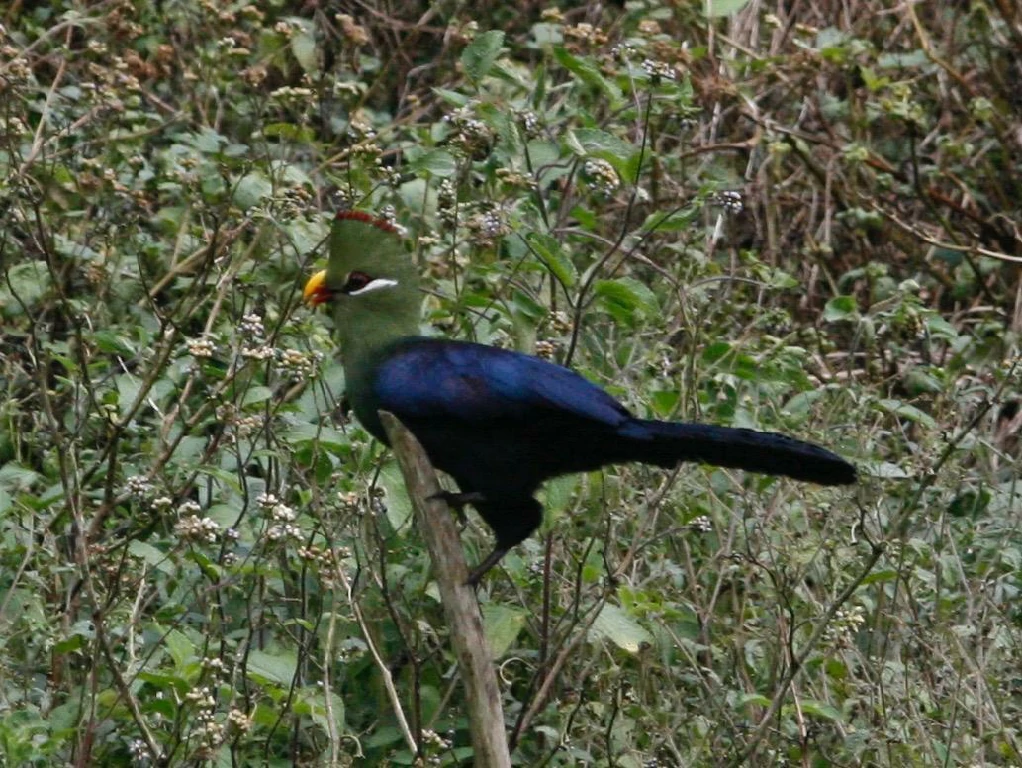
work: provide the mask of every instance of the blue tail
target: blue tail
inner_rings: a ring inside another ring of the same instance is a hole
[[[855,483],[857,476],[855,467],[834,453],[817,445],[776,433],[689,423],[678,423],[640,420],[636,419],[621,430],[622,437],[628,437],[628,455],[624,460],[653,463],[662,466],[673,466],[680,462],[691,461],[773,475],[779,475],[823,485],[842,485]]]

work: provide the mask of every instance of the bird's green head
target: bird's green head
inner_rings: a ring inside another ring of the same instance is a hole
[[[327,304],[331,309],[343,347],[382,343],[394,337],[417,334],[420,303],[416,270],[397,230],[389,223],[363,212],[347,211],[338,214],[332,226],[328,242],[329,257],[326,269],[312,276],[305,285],[304,300],[313,305]]]

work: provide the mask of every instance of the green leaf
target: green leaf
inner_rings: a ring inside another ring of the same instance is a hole
[[[9,462],[0,466],[0,485],[14,491],[20,492],[29,490],[33,484],[42,480],[44,476],[31,469],[13,462]]]
[[[734,708],[739,709],[751,706],[769,707],[770,703],[770,699],[762,694],[752,693],[748,693],[739,696],[735,702]]]
[[[566,142],[575,154],[600,158],[610,163],[621,178],[632,182],[636,177],[639,154],[639,148],[634,145],[600,129],[584,128],[569,132]]]
[[[301,714],[309,716],[311,720],[319,725],[327,732],[331,726],[328,717],[328,711],[332,713],[334,720],[334,727],[339,734],[347,732],[345,717],[345,704],[343,698],[335,694],[331,694],[329,711],[326,705],[326,699],[322,692],[311,688],[305,688],[299,693],[296,703],[295,710],[298,714],[300,709],[304,710]]]
[[[679,210],[665,212],[661,211],[654,212],[648,215],[639,230],[644,233],[685,231],[689,229],[692,223],[698,216],[698,209],[694,207],[686,207]]]
[[[314,132],[309,127],[283,122],[270,123],[262,127],[261,134],[265,137],[282,139],[289,142],[296,143],[310,143],[314,141],[316,137]]]
[[[192,147],[197,150],[202,154],[211,155],[217,155],[228,142],[228,138],[209,127],[204,127],[196,132],[188,132],[181,134],[177,137],[184,145]]]
[[[993,496],[988,489],[982,488],[978,490],[966,490],[953,499],[949,507],[949,514],[956,517],[974,516],[986,510]]]
[[[881,408],[890,413],[919,424],[925,427],[933,429],[937,428],[937,422],[933,417],[917,408],[916,407],[895,399],[885,399],[880,401]]]
[[[893,569],[886,569],[874,572],[866,576],[862,581],[863,586],[874,583],[878,583],[896,580],[898,577],[898,571]]]
[[[632,653],[637,653],[644,647],[653,644],[653,636],[619,607],[608,603],[603,608],[590,630],[590,635],[599,638],[606,638],[623,650]]]
[[[545,507],[552,512],[562,511],[568,508],[570,502],[580,483],[580,476],[570,474],[552,479],[544,484],[544,491]]]
[[[732,352],[732,345],[726,341],[715,341],[705,346],[702,355],[702,360],[704,363],[711,364],[717,363]]]
[[[458,92],[442,88],[434,88],[432,91],[444,101],[456,107],[463,107],[471,101],[470,97]]]
[[[820,701],[809,699],[802,699],[799,704],[802,711],[807,714],[833,721],[842,721],[843,719],[841,712],[831,705]]]
[[[389,461],[380,470],[379,482],[385,493],[387,517],[394,529],[399,531],[411,522],[413,514],[413,506],[400,469],[396,461]]]
[[[434,149],[424,154],[410,166],[415,171],[423,171],[440,178],[446,178],[454,176],[457,171],[457,160],[451,153],[443,149]]]
[[[306,423],[302,423],[294,425],[280,436],[284,441],[292,445],[300,445],[304,443],[318,444],[335,453],[339,452],[350,444],[349,439],[345,434],[333,428]]]
[[[537,46],[556,45],[563,43],[563,35],[562,33],[563,25],[544,22],[533,24],[531,31],[533,45]]]
[[[591,128],[581,128],[571,132],[575,139],[582,148],[589,154],[597,153],[622,157],[627,156],[639,150],[636,146],[603,130]]]
[[[944,387],[943,383],[935,376],[922,368],[913,368],[906,373],[904,380],[904,385],[907,392],[913,396],[926,393],[935,394],[943,391]]]
[[[175,663],[175,668],[179,671],[183,670],[187,665],[196,659],[195,646],[185,633],[175,629],[169,631],[164,639],[164,643],[168,652]]]
[[[78,650],[84,646],[84,637],[80,634],[74,634],[69,637],[54,643],[53,648],[53,653],[57,655],[63,655]]]
[[[750,0],[704,0],[704,13],[707,18],[716,18],[733,15],[739,11],[747,5]]]
[[[524,626],[528,614],[524,610],[497,603],[487,603],[481,607],[483,618],[486,638],[492,656],[496,659],[504,655],[511,646]]]
[[[118,355],[124,357],[131,357],[136,354],[136,350],[130,340],[112,330],[98,330],[91,336],[99,350],[108,354]]]
[[[151,567],[156,569],[165,574],[172,575],[177,570],[169,559],[166,553],[145,542],[135,540],[128,543],[128,552],[133,556],[141,560]]]
[[[885,479],[906,479],[910,476],[909,472],[899,465],[887,461],[880,462],[867,460],[860,463],[859,466],[863,473],[875,477]]]
[[[617,318],[626,321],[630,321],[635,313],[651,316],[656,314],[659,310],[658,303],[654,294],[649,288],[634,278],[625,277],[612,280],[601,280],[596,282],[594,286],[594,292],[606,309]]]
[[[288,235],[290,246],[294,248],[295,256],[306,256],[312,253],[321,246],[329,231],[329,226],[321,219],[308,220],[303,217],[297,217],[292,221],[285,223],[281,227],[281,231]]]
[[[123,418],[135,402],[141,389],[143,381],[134,376],[127,374],[116,377],[116,382],[117,390],[116,401],[120,407],[119,414]]]
[[[558,282],[565,288],[573,286],[577,280],[577,270],[569,257],[565,253],[561,243],[551,236],[533,232],[526,236],[526,241],[530,248],[538,257]]]
[[[297,658],[291,653],[271,653],[253,649],[248,656],[247,670],[249,675],[284,686],[289,686],[293,680],[297,665]]]
[[[468,77],[478,86],[482,79],[488,74],[501,50],[504,39],[504,31],[492,30],[479,35],[466,47],[461,56],[461,63]]]
[[[900,70],[926,68],[930,61],[929,57],[925,50],[917,49],[908,51],[883,53],[876,58],[877,69],[895,69]]]
[[[656,415],[661,418],[665,418],[673,414],[680,400],[680,392],[677,390],[657,390],[652,393],[651,398],[651,405]]]
[[[183,696],[190,688],[189,680],[178,675],[141,671],[137,674],[139,680],[149,683],[159,689],[164,690],[175,690]],[[155,700],[150,699],[146,706],[152,708],[147,711],[163,711],[162,705],[158,704],[159,699]],[[173,706],[170,701],[163,699],[165,703]]]
[[[272,390],[264,386],[253,386],[245,392],[241,403],[242,407],[250,406],[256,404],[262,403],[272,398]]]
[[[319,71],[319,66],[315,36],[304,20],[298,22],[302,31],[295,33],[290,40],[291,51],[299,65],[306,74],[313,73]]]
[[[11,314],[20,314],[22,304],[30,307],[43,295],[50,285],[50,278],[46,263],[42,260],[35,260],[13,266],[8,269],[4,280],[0,280],[0,309]]]
[[[855,298],[852,296],[843,295],[834,298],[827,302],[824,312],[824,319],[829,322],[855,318],[858,317],[858,308]]]
[[[534,340],[535,326],[548,315],[549,311],[548,307],[535,299],[523,290],[513,289],[512,294],[512,300],[513,316],[516,322],[526,320],[527,324],[520,328],[516,327],[520,332],[516,337],[520,349],[528,349]]]
[[[554,56],[560,64],[586,84],[597,89],[612,99],[612,106],[622,97],[619,89],[605,78],[598,67],[592,60],[580,58],[575,56],[562,47],[555,47]]]
[[[273,184],[268,178],[258,171],[253,171],[242,177],[235,186],[233,193],[233,201],[243,210],[247,210],[257,205],[273,195]]]
[[[956,328],[941,316],[934,314],[926,317],[925,324],[928,332],[934,337],[949,340],[954,340],[960,337]]]

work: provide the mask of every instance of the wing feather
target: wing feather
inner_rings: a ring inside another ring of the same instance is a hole
[[[627,410],[603,390],[567,368],[525,354],[472,343],[422,338],[404,341],[387,355],[374,376],[374,388],[382,408],[406,418],[442,418],[479,423],[530,417],[542,412],[553,412],[616,427],[632,419]]]

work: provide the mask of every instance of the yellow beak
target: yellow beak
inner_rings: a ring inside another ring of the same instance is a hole
[[[325,284],[326,276],[326,270],[321,270],[311,276],[305,285],[303,292],[303,297],[305,302],[313,306],[317,306],[328,301],[331,297],[331,293]]]

